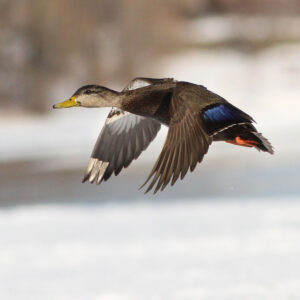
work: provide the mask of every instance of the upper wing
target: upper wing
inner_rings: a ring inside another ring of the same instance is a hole
[[[106,180],[110,177],[113,172],[118,175],[122,168],[127,166],[145,150],[157,134],[161,127],[160,123],[154,120],[136,115],[113,107],[107,118],[104,126],[98,138],[91,156],[88,166],[84,175],[83,182],[89,180],[91,183],[95,181],[99,184],[103,179]],[[124,90],[134,89],[152,84],[151,79],[137,78],[132,81],[129,84]]]
[[[171,102],[171,108],[173,117],[170,124],[168,134],[163,148],[149,176],[143,186],[153,177],[152,181],[146,191],[146,193],[153,188],[158,180],[154,193],[156,193],[159,189],[163,190],[170,181],[172,176],[171,186],[173,185],[181,173],[181,178],[182,180],[189,168],[193,171],[197,163],[202,161],[203,157],[207,152],[208,148],[212,141],[212,138],[204,131],[202,121],[200,116],[200,112],[195,112],[192,109],[182,97],[185,97],[175,92]]]
[[[148,78],[138,77],[129,82],[129,83],[123,90],[123,91],[127,90],[131,90],[141,88],[150,85],[157,84],[161,84],[169,82],[174,82],[174,79],[172,78],[163,78],[159,79],[155,78]]]

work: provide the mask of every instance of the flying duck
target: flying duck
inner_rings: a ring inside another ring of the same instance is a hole
[[[254,120],[247,114],[231,104],[220,96],[210,91],[203,86],[187,82],[177,81],[171,78],[156,79],[150,78],[135,78],[120,92],[98,85],[87,85],[80,88],[66,101],[53,105],[53,108],[64,108],[80,106],[85,107],[113,107],[108,115],[103,128],[98,138],[92,153],[82,182],[86,181],[100,183],[109,179],[114,172],[116,176],[144,151],[156,136],[162,124],[169,127],[167,137],[162,150],[149,176],[143,186],[152,178],[152,180],[145,193],[151,190],[156,183],[154,193],[165,188],[169,182],[173,185],[179,177],[183,179],[189,168],[192,172],[200,161],[201,162],[210,145],[214,141],[224,141],[236,145],[255,148],[259,150],[273,154],[273,148],[270,143],[253,125]]]

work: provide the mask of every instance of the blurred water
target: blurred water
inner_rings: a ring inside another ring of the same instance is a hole
[[[125,170],[117,177],[113,176],[108,182],[104,182],[100,186],[88,183],[82,184],[81,179],[83,174],[83,170],[67,170],[48,172],[21,171],[16,175],[7,171],[1,182],[1,207],[8,207],[26,204],[51,203],[94,203],[140,201],[161,201],[161,199],[176,201],[181,199],[226,197],[240,199],[247,197],[275,197],[294,196],[300,198],[299,174],[300,170],[299,165],[289,166],[261,167],[245,165],[232,166],[230,162],[216,167],[211,163],[206,163],[199,167],[192,173],[187,175],[183,181],[179,181],[172,187],[167,187],[164,192],[158,192],[155,196],[151,192],[145,195],[143,190],[138,190],[151,168],[151,164],[141,169],[133,165],[131,169]]]

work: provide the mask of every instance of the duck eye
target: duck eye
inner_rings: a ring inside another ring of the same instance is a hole
[[[85,94],[89,94],[88,95],[92,93],[93,92],[89,89],[85,91]]]

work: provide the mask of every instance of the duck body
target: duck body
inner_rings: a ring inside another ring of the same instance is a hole
[[[141,116],[151,118],[167,126],[168,126],[172,117],[170,109],[170,105],[176,85],[174,84],[156,84],[157,89],[153,89],[153,86],[148,86],[134,90],[124,91],[120,93],[121,103],[120,108],[125,111]]]
[[[111,102],[113,107],[99,136],[83,180],[100,183],[109,178],[113,173],[117,174],[139,156],[141,152],[147,148],[150,143],[155,137],[160,128],[161,124],[168,126],[169,130],[164,146],[145,184],[152,178],[146,193],[156,185],[154,192],[164,189],[169,182],[173,185],[180,176],[182,180],[188,170],[193,171],[197,164],[201,162],[211,143],[215,141],[223,141],[241,146],[253,147],[259,150],[273,154],[273,149],[271,145],[253,125],[254,120],[247,114],[231,104],[220,96],[210,91],[203,86],[181,81],[176,81],[169,78],[158,79],[146,78],[136,78],[121,92],[103,90],[98,86],[94,86],[101,91],[99,97],[108,98],[102,94],[110,92]],[[69,99],[84,99],[88,87],[82,87]],[[101,106],[108,106],[105,100],[101,100]],[[88,90],[92,91],[91,85]]]
[[[123,110],[142,116],[152,118],[167,126],[176,120],[176,115],[181,112],[172,110],[171,102],[175,92],[179,93],[182,104],[181,109],[185,110],[187,106],[193,113],[194,117],[201,119],[206,133],[213,137],[213,141],[223,141],[243,146],[255,147],[263,151],[272,152],[272,149],[264,144],[257,132],[256,128],[251,124],[255,121],[250,116],[231,104],[223,98],[216,94],[208,90],[204,86],[194,84],[187,82],[172,82],[157,84],[157,89],[148,86],[132,91],[125,91],[120,95],[124,99],[121,106]]]

